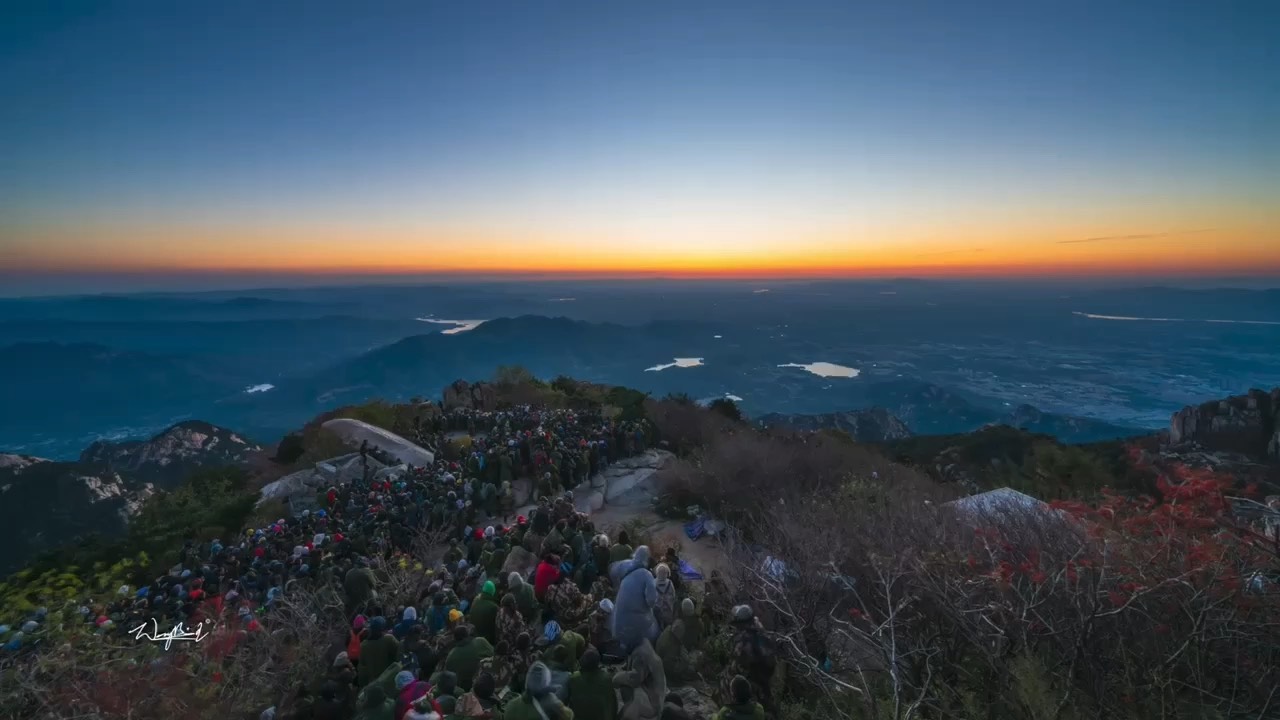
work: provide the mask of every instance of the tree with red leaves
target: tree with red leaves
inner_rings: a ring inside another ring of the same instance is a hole
[[[1251,578],[1274,575],[1280,568],[1270,540],[1233,516],[1227,494],[1236,486],[1231,477],[1177,465],[1160,470],[1158,497],[1130,497],[1105,491],[1098,502],[1062,501],[1039,511],[1023,509],[962,516],[889,493],[874,507],[837,493],[819,503],[777,506],[752,528],[753,538],[805,579],[797,584],[771,578],[744,561],[740,579],[758,608],[766,608],[796,676],[819,690],[825,717],[1041,719],[1219,717],[1269,717],[1280,709],[1274,689],[1280,678],[1280,595],[1273,584],[1249,582]],[[852,590],[821,581],[833,568],[854,581]]]

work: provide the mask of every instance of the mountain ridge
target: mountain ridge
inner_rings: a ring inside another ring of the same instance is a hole
[[[244,465],[264,448],[233,431],[200,421],[185,421],[174,425],[144,441],[113,442],[100,440],[91,444],[74,461],[54,461],[0,452],[0,541],[9,551],[0,562],[0,574],[10,571],[34,554],[90,534],[113,536],[123,533],[128,521],[154,492],[176,488],[198,469]]]

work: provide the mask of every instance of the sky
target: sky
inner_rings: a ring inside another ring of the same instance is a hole
[[[300,277],[493,274],[754,276],[1280,276],[1280,3],[1267,1],[821,2],[418,2],[7,3],[0,17],[0,282],[58,285],[114,277],[118,284],[211,275]]]

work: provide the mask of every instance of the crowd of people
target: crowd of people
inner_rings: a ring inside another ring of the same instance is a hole
[[[715,686],[720,720],[764,719],[775,651],[749,605],[730,606],[721,593],[691,593],[674,548],[656,556],[644,545],[633,548],[624,531],[611,536],[595,528],[590,517],[576,509],[571,489],[625,456],[645,451],[653,439],[645,422],[615,422],[595,413],[523,407],[495,412],[454,409],[416,426],[419,441],[441,450],[453,442],[457,452],[439,452],[433,465],[375,479],[370,475],[322,492],[321,506],[223,541],[187,542],[175,567],[143,588],[121,587],[114,598],[76,606],[71,614],[100,633],[127,632],[152,622],[162,630],[181,623],[190,629],[207,620],[236,631],[219,633],[210,650],[225,656],[254,633],[270,630],[278,606],[293,594],[328,586],[343,595],[348,623],[335,640],[329,670],[262,717],[299,720],[503,718],[507,720],[649,720],[691,718],[668,687],[696,679],[709,627],[732,627],[731,659]],[[37,643],[49,613],[42,607],[9,636],[3,648],[16,653]],[[423,589],[405,597],[386,588],[386,568],[421,567]],[[514,486],[520,477],[534,481],[536,503],[522,515]],[[443,538],[443,557],[423,558],[423,537]],[[713,574],[708,587],[724,587]]]

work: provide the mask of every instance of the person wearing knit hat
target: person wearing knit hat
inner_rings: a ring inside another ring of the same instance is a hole
[[[543,717],[549,720],[566,720],[574,715],[561,702],[554,692],[551,671],[542,661],[532,663],[525,676],[524,689],[521,695],[510,701],[504,709],[503,720],[538,720]]]
[[[536,597],[533,585],[527,583],[519,573],[512,571],[508,577],[508,589],[515,597],[521,613],[527,623],[535,624],[541,608]]]
[[[417,610],[413,607],[406,607],[402,614],[402,620],[393,627],[392,634],[399,640],[404,640],[408,635],[412,628],[418,624]]]
[[[701,620],[696,613],[696,608],[692,599],[686,597],[680,604],[680,618],[663,630],[654,648],[661,659],[668,680],[677,682],[693,679],[696,675],[696,666],[700,659],[702,639],[702,627]]]
[[[752,683],[745,677],[741,675],[734,675],[728,685],[728,694],[729,702],[724,706],[713,716],[713,720],[736,720],[740,718],[748,720],[763,720],[767,717],[762,705],[753,701],[753,692]]]
[[[492,581],[486,581],[478,595],[473,600],[468,610],[468,619],[474,627],[477,636],[484,638],[492,644],[497,642],[497,619],[499,612],[499,606],[495,600],[496,586]]]
[[[415,681],[415,677],[413,673],[406,670],[396,674],[394,681],[396,691],[398,692],[403,690]]]
[[[527,626],[518,608],[518,604],[514,594],[506,593],[502,598],[496,622],[496,633],[499,643],[506,643],[513,648],[517,638],[524,631]]]
[[[686,618],[696,617],[696,609],[695,604],[692,598],[684,598],[681,603],[681,617]]]
[[[769,637],[750,606],[745,604],[733,607],[731,614],[731,624],[734,634],[729,663],[720,678],[720,696],[734,697],[729,684],[736,676],[743,676],[750,682],[752,695],[765,704],[770,704],[771,691],[770,685],[777,662],[775,642]]]

